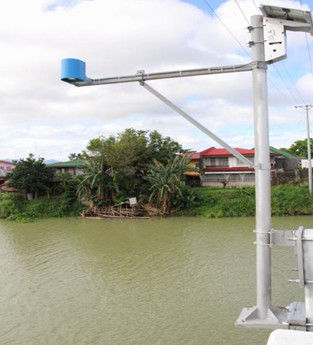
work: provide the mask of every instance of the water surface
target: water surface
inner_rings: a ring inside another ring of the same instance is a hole
[[[266,344],[270,330],[236,329],[234,323],[244,305],[255,305],[255,269],[254,218],[203,219],[189,218],[171,218],[144,220],[102,220],[54,219],[25,224],[4,221],[0,221],[0,344],[20,345],[142,345],[205,345],[247,345]],[[297,264],[291,248],[273,248],[273,299],[275,305],[287,305],[291,302],[304,300],[298,285],[288,283],[288,278],[295,278],[295,273],[290,270]],[[312,228],[312,217],[273,218],[273,226],[277,229],[297,229],[299,225]]]

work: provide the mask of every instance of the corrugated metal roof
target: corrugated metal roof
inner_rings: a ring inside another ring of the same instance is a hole
[[[212,147],[200,152],[200,155],[203,156],[233,156],[229,151],[223,148],[218,148]],[[254,156],[254,150],[241,148],[234,148],[235,150],[243,155],[248,156]]]
[[[270,151],[274,153],[278,154],[284,157],[285,158],[298,158],[298,156],[281,150],[279,150],[271,146],[270,147]]]

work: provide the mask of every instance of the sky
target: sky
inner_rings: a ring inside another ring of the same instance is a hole
[[[313,0],[287,1],[230,0],[226,1],[198,0],[12,0],[0,2],[0,143],[0,159],[18,159],[27,157],[30,152],[37,156],[66,162],[70,153],[78,153],[85,149],[89,141],[100,136],[107,137],[122,132],[127,128],[146,130],[155,130],[180,142],[184,148],[199,151],[212,146],[220,146],[162,103],[137,83],[131,83],[78,88],[60,81],[60,63],[63,58],[77,58],[86,62],[87,76],[91,78],[100,78],[135,74],[140,69],[147,73],[250,63],[249,34],[247,28],[251,15],[258,14],[258,4],[263,3],[294,8],[313,9]],[[252,77],[250,72],[150,81],[150,85],[233,147],[254,148]],[[270,145],[277,147],[290,147],[294,141],[306,138],[305,110],[296,109],[295,105],[313,104],[313,37],[308,34],[287,32],[287,59],[269,66],[268,75]]]

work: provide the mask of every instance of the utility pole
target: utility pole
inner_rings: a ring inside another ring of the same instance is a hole
[[[308,179],[309,191],[312,196],[312,172],[311,153],[311,146],[310,135],[309,116],[309,111],[312,107],[313,109],[313,105],[305,105],[303,106],[295,106],[295,108],[300,108],[298,109],[306,110],[306,116],[307,136],[307,143],[308,163]]]
[[[266,319],[268,316],[268,312],[271,308],[271,250],[269,233],[271,229],[271,209],[270,186],[270,162],[269,139],[268,109],[267,88],[267,63],[265,62],[264,45],[263,16],[259,15],[251,16],[251,44],[252,62],[258,63],[252,72],[253,77],[254,107],[254,127],[255,149],[256,208],[256,240],[257,272],[257,311],[260,319]]]

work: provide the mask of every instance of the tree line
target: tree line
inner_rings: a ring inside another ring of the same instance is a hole
[[[134,197],[143,202],[150,203],[159,209],[161,214],[169,214],[176,208],[184,207],[184,194],[188,200],[192,200],[192,192],[181,179],[182,174],[187,168],[190,159],[188,154],[180,155],[184,150],[180,144],[167,136],[163,136],[157,131],[136,130],[131,128],[121,133],[107,137],[103,136],[90,140],[85,150],[79,154],[73,153],[69,155],[70,160],[81,159],[84,163],[84,174],[76,176],[68,174],[55,174],[54,170],[45,164],[43,158],[36,159],[32,153],[25,159],[14,162],[16,165],[12,172],[8,174],[9,186],[16,188],[24,193],[33,195],[36,200],[40,195],[62,197],[64,202],[70,204],[77,200],[88,203],[89,207],[95,206],[99,207],[111,205]]]

